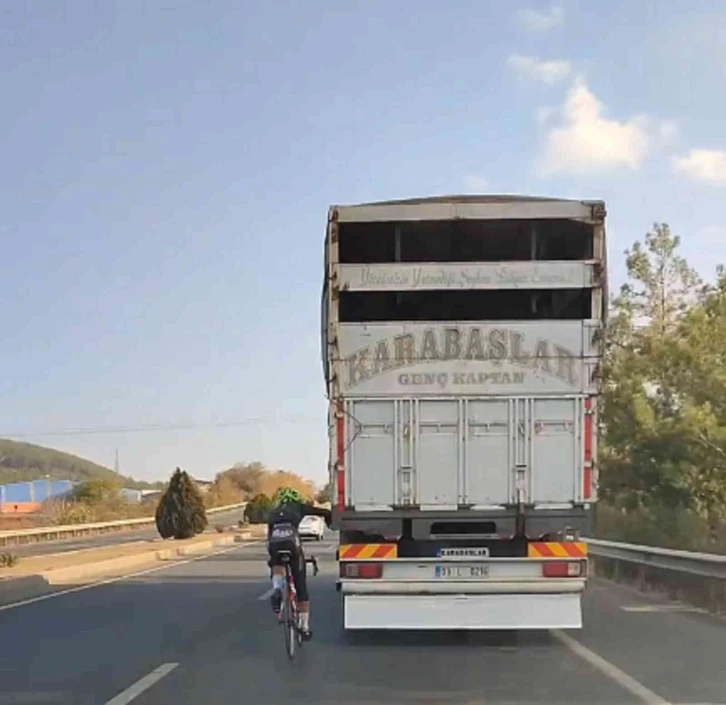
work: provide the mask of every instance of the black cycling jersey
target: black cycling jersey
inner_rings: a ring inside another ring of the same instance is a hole
[[[281,527],[285,525],[290,525],[294,530],[296,536],[298,527],[304,516],[322,516],[329,525],[331,514],[330,510],[299,502],[288,502],[275,507],[270,513],[268,517],[268,536],[271,541],[275,533],[275,527]]]

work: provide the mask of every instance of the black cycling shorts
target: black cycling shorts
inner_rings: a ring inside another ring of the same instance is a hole
[[[299,540],[296,536],[284,539],[276,539],[271,535],[268,541],[268,551],[270,558],[269,563],[270,567],[284,565],[280,556],[281,551],[286,551],[290,553],[290,569],[294,582],[298,600],[302,602],[309,602],[309,597],[307,585],[307,575],[305,558],[303,550]]]

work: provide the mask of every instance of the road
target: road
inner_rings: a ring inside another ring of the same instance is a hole
[[[274,623],[266,598],[268,583],[262,544],[254,543],[224,549],[217,554],[134,577],[16,607],[0,608],[0,629],[4,643],[0,665],[0,704],[149,705],[229,705],[248,702],[257,705],[476,705],[625,705],[646,702],[652,705],[726,703],[726,621],[640,595],[631,589],[594,580],[585,599],[585,628],[581,632],[505,633],[344,634],[341,630],[332,540],[308,548],[320,559],[321,574],[311,579],[314,639],[293,663],[286,660],[280,628]]]
[[[153,526],[140,529],[121,531],[90,536],[12,546],[5,549],[18,556],[33,556],[54,553],[60,553],[148,540],[159,539],[159,534]],[[208,515],[210,526],[217,524],[235,524],[244,517],[242,509]]]

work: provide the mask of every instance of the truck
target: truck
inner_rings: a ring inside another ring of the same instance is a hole
[[[596,503],[598,402],[607,306],[605,211],[604,202],[503,195],[470,195],[402,200],[329,207],[322,293],[322,359],[328,404],[329,468],[333,499],[333,528],[339,532],[338,583],[345,629],[581,629],[582,599],[588,572],[586,537]]]

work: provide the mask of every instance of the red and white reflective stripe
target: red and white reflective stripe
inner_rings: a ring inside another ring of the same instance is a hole
[[[593,440],[593,424],[592,397],[587,397],[584,403],[585,410],[584,415],[584,454],[583,477],[583,498],[586,500],[591,498],[592,494],[592,462]]]
[[[337,453],[336,475],[337,497],[337,506],[340,510],[344,509],[345,503],[345,466],[344,462],[345,448],[345,425],[344,402],[338,399],[336,407],[336,429]]]

